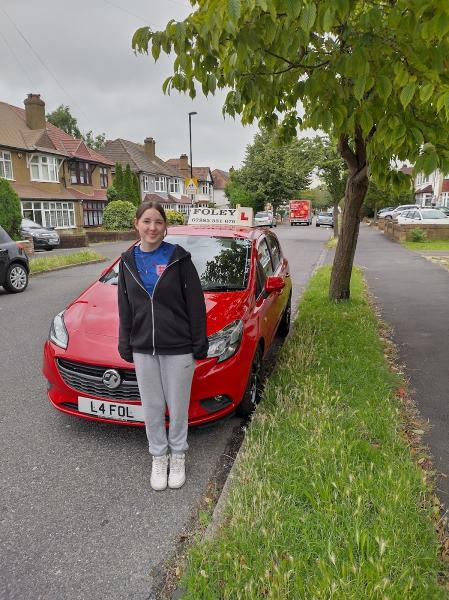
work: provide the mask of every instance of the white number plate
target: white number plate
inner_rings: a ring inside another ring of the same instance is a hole
[[[81,412],[99,417],[123,421],[133,421],[144,422],[142,405],[134,405],[104,401],[78,396],[78,410]]]

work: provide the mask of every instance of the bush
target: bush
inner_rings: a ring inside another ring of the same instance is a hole
[[[132,229],[134,225],[134,221],[136,210],[135,206],[130,202],[120,200],[116,200],[109,203],[104,210],[103,221],[103,225],[106,230],[121,230]]]
[[[20,198],[6,179],[0,178],[0,224],[13,239],[19,239],[20,231],[20,226],[22,218]]]
[[[108,202],[111,202],[117,200],[118,196],[118,193],[116,188],[112,184],[107,190],[107,196]]]
[[[166,212],[167,222],[169,225],[180,224],[184,224],[184,217],[183,213],[168,209],[168,210],[164,211]]]
[[[427,241],[427,232],[420,228],[415,228],[410,231],[410,240],[414,242],[422,242]]]

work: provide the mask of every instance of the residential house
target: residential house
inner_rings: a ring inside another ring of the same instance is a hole
[[[212,174],[209,167],[194,167],[191,169],[188,162],[188,158],[186,154],[181,154],[179,159],[169,159],[165,162],[176,169],[180,173],[184,180],[184,182],[192,177],[198,181],[198,191],[192,199],[196,206],[206,206],[210,203],[214,203],[214,187]]]
[[[160,202],[164,208],[175,210],[188,214],[191,203],[190,198],[184,194],[184,184],[183,177],[176,168],[168,164],[157,156],[155,151],[156,141],[151,137],[147,137],[142,144],[119,138],[114,140],[108,140],[100,152],[111,161],[120,163],[124,169],[129,164],[132,172],[138,176],[142,201],[150,199]]]
[[[225,194],[225,188],[229,181],[229,177],[230,173],[219,169],[214,169],[212,172],[213,185],[214,191],[214,203],[217,208],[225,208],[229,206],[229,200]]]
[[[29,94],[24,103],[24,109],[0,102],[0,176],[8,180],[20,197],[22,215],[45,226],[51,226],[61,230],[73,231],[77,228],[102,225],[103,208],[107,202],[106,190],[109,184],[112,162],[86,146],[83,140],[76,139],[45,120],[45,104],[38,94]]]

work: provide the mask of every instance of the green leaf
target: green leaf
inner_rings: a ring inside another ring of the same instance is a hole
[[[313,2],[312,4],[306,4],[301,12],[300,21],[301,28],[307,33],[311,30],[315,22],[316,16],[316,6]]]
[[[402,106],[403,104],[404,109],[409,105],[414,96],[416,89],[416,83],[412,82],[406,85],[402,90],[400,95],[400,99]]]
[[[230,17],[232,21],[237,22],[240,16],[241,4],[241,0],[228,0],[228,12]]]
[[[390,78],[384,75],[382,75],[377,78],[377,90],[378,94],[381,98],[386,99],[390,96],[393,88]]]
[[[420,99],[423,103],[427,103],[427,102],[431,97],[434,91],[434,85],[430,83],[423,86],[420,90]]]
[[[424,140],[423,134],[422,134],[421,130],[416,127],[412,127],[410,130],[413,137],[417,145],[420,146],[423,144]]]
[[[335,13],[333,8],[329,7],[325,12],[324,14],[323,21],[323,30],[326,31],[330,31],[334,23],[334,21]]]
[[[289,17],[292,18],[297,18],[300,12],[301,8],[301,3],[297,0],[285,0],[286,7],[286,11]]]
[[[362,128],[362,130],[365,136],[369,133],[373,125],[373,117],[366,109],[362,111],[360,118],[360,124]]]
[[[362,99],[365,89],[366,80],[366,76],[362,76],[362,77],[357,78],[354,85],[354,95],[356,99],[360,101]]]

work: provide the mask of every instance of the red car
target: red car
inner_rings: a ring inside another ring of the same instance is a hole
[[[191,425],[200,424],[218,419],[235,410],[241,415],[249,414],[256,404],[261,365],[276,333],[285,336],[289,331],[291,308],[291,284],[288,262],[283,254],[277,237],[267,229],[230,226],[207,226],[187,225],[169,228],[167,241],[179,244],[190,252],[203,286],[207,310],[208,357],[198,362],[192,385],[189,419]],[[117,286],[120,263],[120,258],[103,272],[99,280],[95,282],[54,319],[44,349],[43,373],[48,381],[48,397],[53,406],[63,412],[89,419],[131,425],[143,425],[142,409],[133,364],[125,362],[117,351],[118,327]]]

